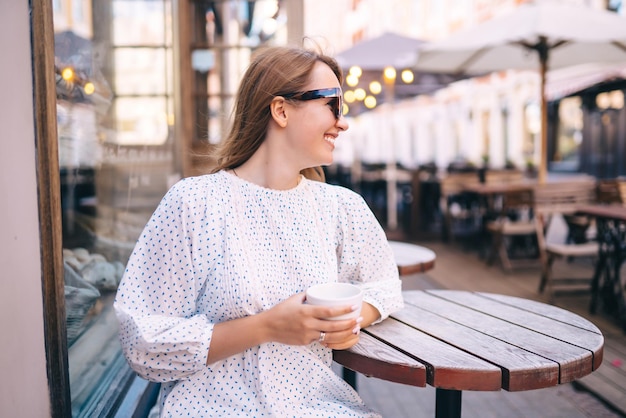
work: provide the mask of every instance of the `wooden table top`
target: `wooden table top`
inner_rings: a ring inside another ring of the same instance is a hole
[[[592,204],[590,205],[585,205],[578,207],[576,211],[578,214],[585,215],[602,218],[611,219],[622,221],[626,221],[626,206],[621,205],[617,204],[606,205],[600,204]]]
[[[433,268],[435,264],[436,256],[435,252],[425,247],[414,244],[390,240],[389,243],[392,249],[400,276],[418,273],[422,273]]]
[[[447,290],[404,291],[405,308],[391,315],[387,320],[362,330],[360,342],[349,350],[334,351],[334,359],[340,364],[364,375],[415,386],[431,385],[439,389],[486,391],[519,391],[543,388],[574,381],[589,374],[601,365],[603,354],[604,338],[599,329],[589,321],[573,313],[554,306],[526,299],[494,294]]]

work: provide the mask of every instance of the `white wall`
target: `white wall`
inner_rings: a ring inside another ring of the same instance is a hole
[[[35,167],[35,144],[34,140],[29,10],[27,1],[0,0],[0,52],[3,64],[0,68],[0,77],[3,87],[3,100],[0,107],[0,206],[0,369],[3,378],[0,387],[0,417],[43,417],[50,416],[44,345],[42,293]]]

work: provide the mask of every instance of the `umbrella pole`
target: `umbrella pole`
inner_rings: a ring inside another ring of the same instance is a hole
[[[548,134],[547,101],[545,92],[547,67],[548,61],[548,47],[546,37],[541,37],[539,42],[535,47],[539,55],[540,67],[540,99],[541,127],[540,161],[538,173],[538,184],[545,184],[547,179],[548,153]]]
[[[538,176],[538,180],[539,184],[545,184],[547,179],[548,151],[548,133],[547,110],[547,101],[545,95],[545,66],[542,70],[541,81],[541,139],[540,162]]]

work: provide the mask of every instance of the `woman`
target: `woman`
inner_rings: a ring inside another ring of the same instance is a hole
[[[342,115],[341,72],[335,60],[317,52],[276,46],[260,52],[249,67],[237,92],[233,128],[216,153],[218,165],[212,174],[181,180],[168,192],[146,226],[130,258],[115,301],[124,353],[131,367],[147,380],[163,382],[160,400],[161,416],[340,417],[364,417],[379,416],[366,407],[357,393],[331,370],[332,349],[347,349],[358,342],[360,328],[380,321],[402,306],[401,288],[394,260],[383,231],[361,197],[347,189],[310,179],[319,177],[319,166],[331,164],[335,140],[349,126]],[[324,307],[305,304],[305,290],[313,284],[337,281],[354,283],[365,289],[361,318],[329,322],[326,318],[354,311],[358,306]]]

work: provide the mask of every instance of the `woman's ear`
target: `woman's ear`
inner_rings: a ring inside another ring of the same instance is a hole
[[[273,119],[279,126],[284,128],[287,123],[287,103],[285,99],[281,97],[275,97],[272,101],[270,105],[270,111]]]

